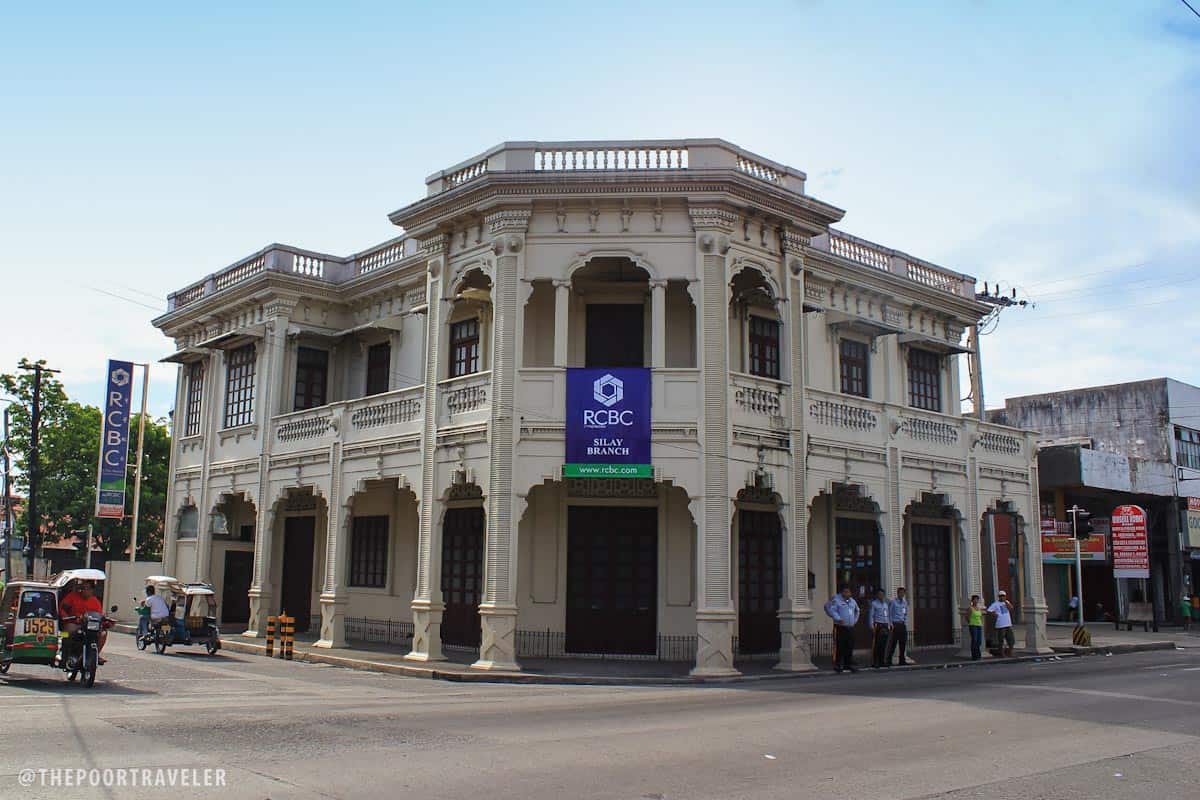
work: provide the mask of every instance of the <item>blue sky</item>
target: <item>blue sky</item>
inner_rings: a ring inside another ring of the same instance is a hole
[[[988,406],[1018,394],[1167,375],[1200,385],[1200,178],[1200,20],[1177,1],[851,3],[812,0],[762,3],[444,4],[201,4],[181,11],[156,4],[26,4],[0,12],[0,299],[6,325],[0,341],[0,370],[25,355],[47,357],[79,399],[98,403],[106,357],[156,362],[171,348],[148,323],[170,292],[275,240],[332,253],[349,253],[394,235],[385,214],[422,196],[424,176],[506,139],[721,137],[808,172],[810,193],[847,210],[843,229],[1022,292],[1037,308],[1006,311],[983,345]],[[151,406],[164,414],[173,402],[174,367],[155,364]]]

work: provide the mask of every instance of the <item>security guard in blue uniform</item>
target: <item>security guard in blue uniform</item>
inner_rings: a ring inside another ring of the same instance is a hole
[[[834,621],[835,630],[834,669],[839,673],[848,670],[853,673],[858,671],[854,665],[853,655],[854,641],[853,630],[859,619],[860,610],[857,602],[853,597],[850,585],[842,585],[839,594],[834,596],[825,604],[824,609],[828,616]]]

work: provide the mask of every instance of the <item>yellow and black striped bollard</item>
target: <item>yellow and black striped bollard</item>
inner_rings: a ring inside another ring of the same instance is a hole
[[[288,660],[293,660],[295,622],[295,618],[285,614],[281,619],[281,658]]]
[[[273,657],[274,651],[274,643],[277,617],[273,616],[268,616],[267,621],[265,647],[265,655],[269,658]]]

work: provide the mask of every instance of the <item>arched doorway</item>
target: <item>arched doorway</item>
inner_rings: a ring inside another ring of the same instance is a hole
[[[486,526],[482,489],[473,483],[454,485],[447,497],[448,506],[443,519],[441,585],[444,607],[441,634],[443,644],[462,647],[478,648],[481,640],[479,605],[482,600],[484,557]]]
[[[783,533],[778,511],[752,507],[739,507],[737,524],[738,562],[738,652],[745,655],[778,652],[781,646],[781,634],[778,614],[783,582]]]
[[[834,538],[833,557],[835,574],[834,593],[843,585],[848,585],[860,606],[861,613],[864,619],[877,589],[883,588],[883,576],[884,558],[882,533],[878,520],[879,512],[878,505],[868,496],[863,494],[861,486],[853,484],[835,484],[833,488],[833,530]],[[855,627],[855,648],[868,648],[871,644],[871,633],[867,625],[861,624]]]
[[[909,589],[912,618],[913,644],[917,646],[952,645],[954,641],[956,610],[954,587],[954,546],[953,533],[956,528],[957,514],[943,494],[923,493],[920,500],[912,502],[905,511],[909,538],[912,585]]]

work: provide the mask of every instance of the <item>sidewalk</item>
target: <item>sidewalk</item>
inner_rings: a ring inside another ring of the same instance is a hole
[[[352,648],[317,648],[313,639],[295,641],[293,660],[429,679],[450,681],[574,685],[688,685],[766,681],[834,674],[829,656],[813,658],[817,670],[801,673],[775,671],[773,660],[737,661],[740,676],[701,679],[689,676],[690,662],[677,662],[571,659],[520,659],[520,672],[486,672],[470,668],[476,654],[470,651],[448,650],[446,661],[426,663],[405,661],[408,648],[355,642]],[[911,666],[893,668],[893,671],[982,667],[992,664],[1038,661],[1049,658],[1121,653],[1200,646],[1200,633],[1188,633],[1175,629],[1153,633],[1114,631],[1111,626],[1091,625],[1092,648],[1072,646],[1072,624],[1050,624],[1046,630],[1055,655],[1018,655],[1010,659],[987,656],[977,663],[961,657],[957,648],[921,649],[912,654],[918,662]],[[232,634],[222,638],[223,650],[266,657],[264,640]],[[858,662],[868,661],[868,653],[859,651]],[[133,626],[119,626],[118,630],[132,634]],[[279,645],[276,641],[274,657],[278,658]]]

